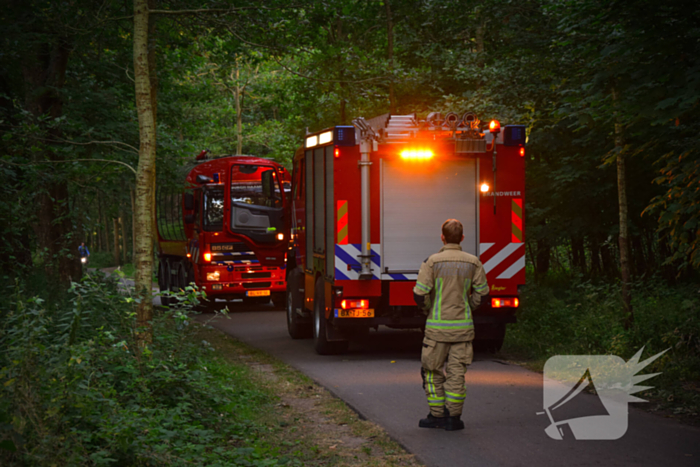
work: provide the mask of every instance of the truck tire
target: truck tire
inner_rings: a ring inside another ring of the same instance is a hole
[[[321,355],[330,355],[343,353],[347,351],[349,344],[348,340],[338,341],[328,341],[326,331],[328,324],[325,314],[325,304],[324,283],[322,278],[319,278],[316,283],[314,298],[314,347],[317,353]]]
[[[290,272],[287,282],[286,303],[286,309],[288,333],[292,339],[303,339],[313,337],[313,325],[309,322],[303,322],[302,317],[295,311],[303,307],[303,298],[300,291],[300,286],[302,277],[298,269],[295,269]]]
[[[496,324],[490,326],[488,338],[484,339],[477,339],[475,342],[475,348],[478,350],[482,350],[491,353],[497,353],[502,348],[504,341],[506,329],[506,324]]]
[[[161,259],[159,263],[158,278],[160,292],[165,292],[170,290],[171,274],[170,268],[168,263],[166,259]],[[169,297],[162,296],[160,298],[162,307],[163,306],[169,307],[172,299]]]
[[[186,265],[183,261],[179,261],[176,266],[177,268],[177,273],[176,275],[177,279],[177,283],[176,285],[178,293],[182,289],[184,290],[188,284],[188,275]]]
[[[170,266],[169,283],[169,289],[174,295],[180,291],[180,275],[181,261],[173,261],[168,265]],[[177,299],[173,298],[170,298],[170,305],[177,303]]]

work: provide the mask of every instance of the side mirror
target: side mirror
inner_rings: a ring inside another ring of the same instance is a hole
[[[202,184],[212,183],[214,182],[212,178],[206,176],[201,174],[198,174],[196,178],[197,183]]]
[[[184,216],[184,220],[185,224],[192,224],[195,222],[195,218],[194,214],[188,214]]]
[[[184,196],[184,209],[187,210],[193,210],[194,208],[194,197],[193,193],[185,193]]]

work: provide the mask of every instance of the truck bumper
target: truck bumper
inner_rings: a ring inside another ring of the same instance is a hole
[[[267,290],[271,293],[284,293],[286,290],[285,269],[275,267],[236,267],[229,271],[228,268],[217,265],[205,266],[200,269],[200,277],[202,286],[206,287],[206,294],[214,298],[232,299],[250,296],[249,292],[255,292]],[[219,273],[219,281],[206,281],[207,275],[215,272]]]

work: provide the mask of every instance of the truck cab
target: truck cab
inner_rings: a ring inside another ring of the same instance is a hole
[[[192,282],[205,290],[209,298],[228,300],[241,298],[257,302],[268,302],[271,298],[277,306],[283,306],[285,295],[285,260],[288,240],[291,176],[284,167],[271,160],[249,156],[226,156],[198,163],[187,174],[181,196],[181,206],[168,206],[163,202],[159,202],[159,242],[161,255],[159,281],[162,289],[177,290]],[[168,215],[171,221],[181,220],[181,235],[176,239],[166,228]]]

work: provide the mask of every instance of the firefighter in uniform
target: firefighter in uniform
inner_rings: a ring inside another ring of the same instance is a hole
[[[444,246],[438,253],[431,255],[421,266],[414,291],[414,298],[419,307],[428,314],[421,357],[423,384],[431,411],[426,419],[421,419],[418,426],[428,428],[443,428],[449,431],[464,429],[464,422],[460,419],[466,394],[465,379],[466,368],[472,361],[473,355],[472,342],[474,335],[472,311],[479,306],[481,299],[489,290],[482,264],[478,258],[462,250],[460,244],[464,238],[462,223],[455,219],[449,219],[442,224],[442,239]]]

